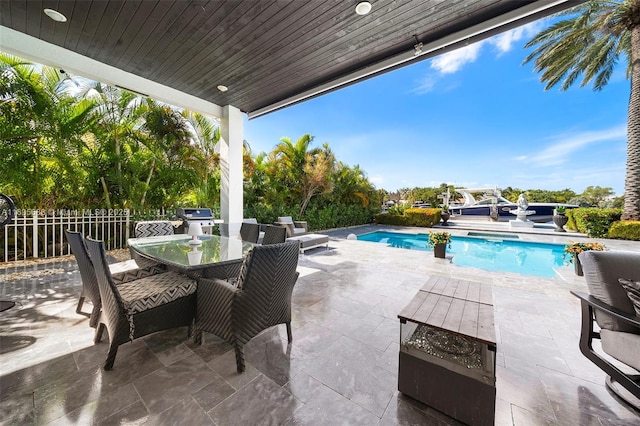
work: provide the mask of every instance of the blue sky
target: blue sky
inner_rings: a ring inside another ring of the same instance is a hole
[[[594,92],[591,86],[580,88],[578,84],[564,93],[555,87],[547,92],[530,64],[523,66],[522,62],[529,52],[522,46],[547,23],[538,21],[465,48],[402,68],[351,86],[245,122],[245,137],[254,153],[271,151],[283,136],[295,141],[306,132],[314,136],[314,147],[328,143],[338,159],[350,165],[359,165],[377,187],[392,191],[402,188],[437,186],[443,182],[462,187],[490,186],[553,190],[569,188],[580,194],[589,185],[611,187],[618,196],[623,194],[626,153],[626,124],[630,85],[625,76],[626,64],[620,63],[604,91]]]

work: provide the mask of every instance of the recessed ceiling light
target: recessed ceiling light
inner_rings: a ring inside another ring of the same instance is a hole
[[[46,8],[48,9],[44,9],[44,13],[48,16],[53,20],[57,22],[66,22],[67,20],[66,16],[59,12],[55,10]]]
[[[371,3],[367,1],[362,1],[364,2],[359,2],[356,6],[355,10],[358,15],[365,15],[369,13],[371,11],[372,7]]]
[[[222,92],[226,92],[228,89],[228,87],[223,85],[219,85],[218,84],[217,89]]]

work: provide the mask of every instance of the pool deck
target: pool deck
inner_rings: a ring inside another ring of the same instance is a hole
[[[234,353],[229,345],[208,335],[204,346],[196,346],[186,338],[185,328],[158,333],[121,346],[113,371],[105,372],[100,367],[106,354],[107,343],[93,344],[86,318],[74,313],[81,283],[76,263],[68,260],[22,266],[0,265],[0,299],[19,300],[20,306],[0,314],[0,424],[196,424],[200,425],[261,424],[306,425],[460,425],[457,421],[397,392],[399,322],[397,315],[433,275],[492,284],[497,345],[496,426],[561,425],[638,425],[640,414],[619,402],[604,386],[605,375],[579,352],[580,304],[568,291],[587,289],[583,278],[575,275],[571,266],[561,267],[557,278],[546,279],[453,266],[448,259],[435,259],[430,252],[397,249],[380,244],[345,239],[350,233],[359,234],[379,230],[426,233],[429,229],[370,226],[322,232],[330,236],[329,249],[317,248],[301,254],[298,267],[300,276],[293,293],[293,343],[287,346],[285,326],[272,327],[246,345],[247,371],[236,374]],[[560,243],[587,239],[576,234],[520,233],[522,240]],[[639,242],[600,240],[610,249],[640,251]],[[465,235],[468,230],[457,224],[447,227],[453,235]]]

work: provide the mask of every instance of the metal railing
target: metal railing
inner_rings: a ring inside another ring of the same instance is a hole
[[[31,258],[44,258],[60,256],[70,254],[70,249],[63,234],[65,229],[82,232],[86,236],[103,240],[107,250],[119,249],[127,247],[127,241],[131,234],[133,222],[141,218],[156,219],[164,218],[166,214],[164,209],[141,212],[130,211],[129,209],[63,209],[49,210],[27,209],[16,209],[14,218],[3,228],[0,227],[0,262],[6,262],[24,260]]]

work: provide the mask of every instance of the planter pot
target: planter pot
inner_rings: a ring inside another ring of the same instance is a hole
[[[563,227],[568,221],[568,217],[565,215],[561,215],[555,214],[553,217],[553,221],[556,227],[554,231],[557,232],[566,232]]]
[[[446,224],[450,217],[450,213],[446,212],[441,212],[441,219],[443,224]]]
[[[447,244],[435,244],[434,249],[434,257],[444,259],[446,255],[446,248]]]
[[[583,276],[583,272],[581,263],[577,255],[574,255],[573,257],[573,261],[575,273],[578,276]]]

